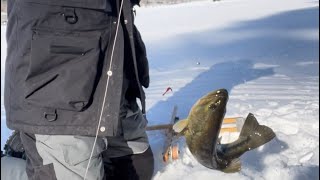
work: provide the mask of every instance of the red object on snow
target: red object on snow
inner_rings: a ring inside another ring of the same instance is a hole
[[[170,88],[169,86],[163,94],[163,97],[169,90],[172,91],[172,90],[171,86]]]

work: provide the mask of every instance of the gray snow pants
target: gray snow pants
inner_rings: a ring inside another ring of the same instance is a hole
[[[104,170],[105,168],[104,180],[138,180],[136,179],[145,180],[150,180],[152,176],[153,168],[153,156],[152,152],[149,147],[144,153],[140,154],[136,154],[130,155],[114,158],[108,158],[108,160],[104,161]],[[27,180],[28,178],[26,171],[26,161],[23,159],[12,157],[6,156],[1,158],[1,180]],[[54,175],[47,178],[51,179],[57,178]],[[68,177],[64,177],[65,179]]]
[[[113,179],[120,179],[116,176],[128,175],[122,179],[127,180],[150,180],[152,176],[154,163],[153,155],[148,143],[148,139],[145,131],[146,121],[139,109],[133,112],[131,109],[127,109],[126,115],[120,118],[122,132],[122,136],[98,138],[94,150],[86,177],[87,180],[94,180]],[[20,135],[27,157],[27,162],[26,171],[30,180],[83,180],[84,178],[89,159],[94,142],[94,137],[58,135],[38,135],[22,133]],[[114,168],[114,172],[109,170]],[[114,177],[112,174],[116,174]]]

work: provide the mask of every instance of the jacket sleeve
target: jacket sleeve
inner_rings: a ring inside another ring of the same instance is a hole
[[[142,85],[146,88],[150,87],[149,86],[150,79],[149,74],[149,65],[146,50],[146,48],[141,36],[140,33],[135,25],[134,24],[133,31],[134,38],[136,53],[136,58],[138,67],[138,74],[141,85]]]

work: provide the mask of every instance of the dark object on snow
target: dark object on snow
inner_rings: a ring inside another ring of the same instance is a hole
[[[13,131],[12,135],[8,138],[4,147],[4,153],[5,154],[1,154],[1,158],[3,156],[9,156],[24,159],[26,159],[25,151],[21,142],[20,135],[21,134],[17,131]],[[0,152],[2,153],[2,151]]]
[[[168,91],[172,91],[172,88],[170,87],[168,87],[164,93],[162,95],[164,96]]]
[[[226,144],[220,144],[219,138],[219,134],[226,110],[226,107],[228,99],[228,92],[224,89],[219,89],[208,94],[196,102],[192,108],[187,119],[179,121],[172,128],[177,132],[183,134],[186,138],[186,142],[190,151],[197,160],[200,163],[206,167],[213,169],[217,169],[227,173],[236,172],[241,169],[241,163],[239,157],[246,152],[256,148],[268,142],[274,138],[275,134],[271,128],[259,124],[253,114],[249,113],[241,130],[239,138],[234,142]]]

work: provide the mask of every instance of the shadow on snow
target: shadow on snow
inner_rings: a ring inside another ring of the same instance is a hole
[[[178,115],[180,119],[186,118],[192,105],[201,97],[211,91],[221,88],[225,88],[230,92],[234,86],[265,76],[270,76],[276,73],[275,67],[266,67],[261,69],[253,68],[253,65],[261,60],[265,63],[283,65],[287,70],[282,73],[295,73],[290,71],[290,67],[301,61],[315,60],[319,59],[319,38],[298,37],[299,34],[288,34],[307,30],[319,32],[319,7],[299,10],[289,11],[258,20],[238,23],[231,27],[221,30],[191,33],[175,37],[167,41],[164,40],[156,44],[147,44],[151,68],[169,69],[173,67],[185,68],[185,59],[190,59],[200,60],[202,64],[210,64],[210,60],[214,60],[221,63],[213,63],[208,71],[202,73],[178,91],[174,91],[174,94],[165,101],[159,101],[147,111],[147,115],[150,125],[161,123],[168,123],[170,118],[173,106],[178,104]],[[262,151],[253,150],[242,156],[244,166],[252,168],[262,171],[266,165],[262,163],[263,159],[269,154],[276,154],[281,152],[289,147],[286,143],[276,138],[269,143],[265,145]],[[162,164],[160,158],[162,150],[154,149],[156,160],[156,164]],[[318,75],[319,71],[318,64],[316,67],[312,67],[310,71],[304,72]],[[162,143],[163,134],[160,138],[153,138],[152,147],[154,143]],[[305,168],[300,171],[307,171],[306,173],[315,171],[315,167]],[[165,166],[161,165],[154,170],[161,171]],[[232,41],[232,36],[238,33],[237,37]],[[149,136],[158,136],[150,132]],[[152,73],[151,75],[151,87],[152,85]],[[239,36],[243,32],[243,37]],[[295,177],[298,179],[305,178]]]

